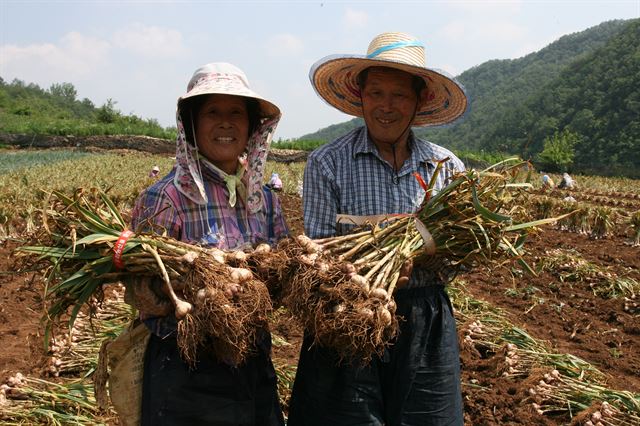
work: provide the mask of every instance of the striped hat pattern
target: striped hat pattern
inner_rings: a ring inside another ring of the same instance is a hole
[[[363,117],[360,90],[357,83],[358,74],[365,69],[371,67],[387,67],[404,71],[423,79],[427,86],[427,98],[425,104],[417,112],[413,126],[435,126],[447,124],[457,119],[467,111],[469,103],[463,86],[443,71],[426,67],[425,51],[423,43],[411,35],[394,32],[377,35],[369,45],[366,55],[331,55],[321,59],[313,65],[310,71],[310,80],[317,94],[330,105],[347,114],[359,117]]]

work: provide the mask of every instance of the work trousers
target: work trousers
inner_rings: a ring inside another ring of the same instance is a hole
[[[146,426],[178,425],[245,426],[284,426],[284,419],[278,402],[276,374],[270,358],[270,335],[266,335],[256,353],[248,358],[242,365],[235,367],[218,361],[212,356],[202,355],[193,370],[181,359],[175,337],[162,339],[152,333],[146,352],[143,379],[142,418],[141,425]]]
[[[288,426],[383,426],[424,426],[463,425],[463,414],[460,375],[459,350],[455,322],[450,301],[442,285],[429,286],[399,290],[395,296],[398,315],[402,317],[397,338],[381,358],[377,356],[367,367],[338,362],[338,356],[333,350],[312,344],[310,336],[305,337],[302,349],[290,404]]]

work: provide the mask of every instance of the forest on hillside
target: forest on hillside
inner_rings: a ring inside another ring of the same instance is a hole
[[[7,83],[0,75],[0,133],[11,134],[62,135],[84,136],[93,135],[142,135],[166,139],[175,139],[175,129],[162,127],[156,119],[143,119],[133,114],[125,115],[116,108],[117,101],[109,99],[98,108],[89,98],[77,99],[77,91],[71,83],[55,83],[45,90],[35,83],[27,83],[17,78]]]
[[[564,36],[541,50],[518,59],[489,61],[466,71],[456,78],[464,85],[471,100],[471,107],[464,119],[451,125],[438,128],[414,129],[417,135],[454,150],[514,154],[533,160],[540,167],[555,171],[569,170],[574,172],[640,177],[640,19],[609,21],[581,32]],[[301,138],[328,141],[363,123],[359,118],[325,128]]]

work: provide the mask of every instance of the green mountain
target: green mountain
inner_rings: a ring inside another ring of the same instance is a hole
[[[543,150],[544,140],[565,129],[576,135],[574,170],[611,174],[639,175],[640,166],[640,112],[638,108],[640,97],[640,36],[639,32],[640,20],[609,21],[581,32],[564,36],[541,50],[518,59],[489,61],[466,71],[456,78],[465,86],[471,101],[471,108],[464,120],[445,127],[415,130],[418,135],[455,150],[469,150],[517,154],[533,159]],[[302,137],[301,139],[318,139],[329,140],[359,125],[357,118]]]
[[[559,76],[529,96],[524,103],[506,113],[495,130],[494,139],[500,139],[525,156],[532,156],[543,150],[543,141],[559,131],[569,131],[576,135],[575,157],[574,168],[583,172],[610,175],[622,175],[640,178],[640,18],[629,22],[603,46],[577,59],[563,69]]]
[[[17,78],[8,84],[0,76],[0,133],[9,134],[64,135],[84,136],[93,135],[143,135],[166,139],[175,139],[175,129],[165,129],[154,119],[144,119],[132,114],[126,116],[115,108],[115,102],[110,99],[98,108],[88,99],[79,100],[74,86],[69,83],[54,84],[46,90],[33,83],[27,84]]]
[[[359,118],[354,118],[346,122],[335,124],[321,129],[315,132],[303,136],[298,139],[302,140],[319,140],[327,142],[331,141],[345,134],[351,130],[364,124],[364,119],[357,117]]]

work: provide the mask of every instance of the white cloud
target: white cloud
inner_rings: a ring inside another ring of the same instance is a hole
[[[497,42],[501,43],[507,41],[511,43],[515,41],[520,40],[527,34],[526,28],[507,21],[486,21],[485,25],[480,26],[475,23],[471,24],[462,20],[455,20],[446,24],[440,31],[440,35],[447,40],[456,42],[465,41]]]
[[[62,81],[67,81],[88,76],[107,62],[111,45],[107,42],[99,39],[88,37],[76,32],[71,32],[63,36],[57,44],[50,43],[32,44],[24,46],[10,45],[0,46],[0,70],[6,79],[17,78],[27,81],[42,84],[43,77],[47,82]]]
[[[298,54],[303,51],[304,45],[301,39],[291,34],[283,33],[270,37],[267,41],[266,49],[268,54],[271,56],[286,56]]]
[[[523,0],[494,0],[490,1],[484,0],[464,0],[462,1],[454,1],[446,2],[445,4],[456,11],[456,13],[466,13],[474,15],[481,13],[491,15],[517,12],[521,10],[523,5]]]
[[[172,29],[153,26],[147,26],[137,23],[126,28],[116,31],[113,37],[114,44],[118,47],[146,57],[157,58],[165,58],[178,57],[187,52],[182,42],[182,35],[179,31]]]
[[[508,22],[495,22],[485,27],[481,27],[477,28],[477,37],[485,37],[489,40],[499,41],[502,40],[507,40],[514,41],[522,39],[526,35],[527,31],[524,27]]]
[[[447,74],[451,77],[453,77],[457,76],[460,72],[460,70],[454,65],[450,63],[445,63],[443,64],[439,64],[435,67],[438,71],[442,71]]]
[[[344,27],[348,29],[360,29],[365,28],[368,22],[369,18],[368,14],[365,12],[360,10],[356,10],[351,8],[347,8],[344,15],[343,20]]]
[[[459,41],[465,38],[465,34],[468,34],[467,27],[462,21],[456,20],[448,23],[444,26],[440,32],[445,39],[455,41]]]
[[[522,57],[539,50],[558,40],[562,36],[563,35],[559,34],[542,39],[535,40],[521,45],[515,50],[511,57],[512,58],[517,58]]]

